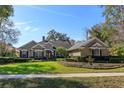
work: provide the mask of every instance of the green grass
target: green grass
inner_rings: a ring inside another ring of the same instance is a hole
[[[81,78],[35,78],[19,79],[0,79],[0,88],[11,88],[9,87],[14,88],[119,88],[123,87],[124,89],[124,77],[85,77]]]
[[[12,64],[0,65],[0,74],[35,74],[50,73],[76,73],[83,72],[81,73],[92,72],[124,72],[124,68],[111,69],[105,70],[89,69],[84,68],[70,67],[66,67],[62,65],[58,62],[50,61],[52,62],[36,62],[20,63]]]
[[[60,61],[64,61],[66,59],[64,58],[58,58],[55,60]]]

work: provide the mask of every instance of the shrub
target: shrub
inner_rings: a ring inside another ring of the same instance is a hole
[[[75,58],[66,58],[66,61],[73,62],[77,62],[77,59]]]
[[[5,58],[0,58],[0,64],[5,64],[14,62],[14,58],[4,57]]]
[[[93,59],[94,57],[94,62],[99,63],[97,62],[104,63],[108,63],[106,62],[111,63],[120,63],[124,62],[124,56],[92,56]]]
[[[85,62],[86,61],[85,57],[82,57],[78,56],[77,58],[78,62]]]
[[[63,57],[63,58],[68,56],[68,54],[67,49],[62,47],[57,47],[59,48],[56,48],[57,57],[61,57],[59,58]]]
[[[124,63],[124,56],[113,56],[109,57],[109,62],[112,63]]]
[[[93,59],[92,56],[88,56],[88,58],[86,58],[86,59],[90,65],[92,65],[94,61],[94,57]]]
[[[124,63],[124,56],[91,56],[92,59],[93,57],[93,62],[96,63]],[[88,62],[87,58],[88,60],[88,56],[86,57],[76,57],[70,58],[66,58],[66,61],[73,62]]]
[[[27,62],[31,61],[31,59],[29,58],[13,58],[7,57],[3,57],[1,58],[0,59],[0,64],[3,64],[14,63]]]
[[[98,62],[103,63],[108,62],[110,57],[108,56],[92,56],[93,59],[94,57],[94,62]]]
[[[15,58],[14,61],[15,63],[22,62],[28,62],[32,60],[29,58]]]

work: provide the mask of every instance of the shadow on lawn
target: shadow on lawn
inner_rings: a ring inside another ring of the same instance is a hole
[[[13,67],[9,66],[0,67],[0,74],[33,74],[36,73],[34,74],[43,73],[47,73],[56,69],[55,67],[48,65],[33,64],[20,64],[22,65],[18,65],[14,67],[13,65]]]
[[[33,78],[31,79],[1,79],[0,82],[0,87],[3,88],[86,88],[89,86],[84,85],[78,81],[74,81],[60,78]]]

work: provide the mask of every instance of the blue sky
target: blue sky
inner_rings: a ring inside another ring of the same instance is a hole
[[[94,25],[100,23],[104,21],[104,16],[103,18],[102,13],[103,9],[98,6],[88,6],[84,5],[80,6],[79,5],[75,6],[70,5],[68,6],[49,6],[45,5],[37,6],[31,6],[29,5],[25,6],[21,6],[17,5],[19,6],[14,6],[14,10],[15,10],[13,19],[17,28],[20,30],[21,34],[21,35],[19,38],[19,42],[13,46],[15,46],[18,47],[32,40],[34,40],[38,42],[42,40],[42,36],[46,36],[48,31],[49,31],[52,29],[54,29],[59,32],[65,33],[70,37],[73,39],[78,40],[85,40],[86,38],[86,29],[89,28]]]

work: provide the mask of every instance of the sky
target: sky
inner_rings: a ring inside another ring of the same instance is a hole
[[[17,28],[20,30],[21,34],[19,37],[19,39],[18,43],[13,46],[18,47],[19,47],[33,40],[37,42],[41,41],[42,40],[42,36],[47,36],[47,34],[50,30],[54,29],[58,32],[65,33],[71,38],[75,40],[86,40],[86,30],[96,24],[101,23],[104,21],[104,17],[102,15],[103,10],[101,7],[97,6],[91,6],[81,5],[83,6],[75,5],[76,6],[71,5],[65,6],[67,5],[61,6],[63,5],[55,5],[50,6],[46,5],[40,5],[36,6],[26,5],[20,6],[22,5],[18,5],[14,6],[14,17],[12,18],[15,24],[16,28]]]

